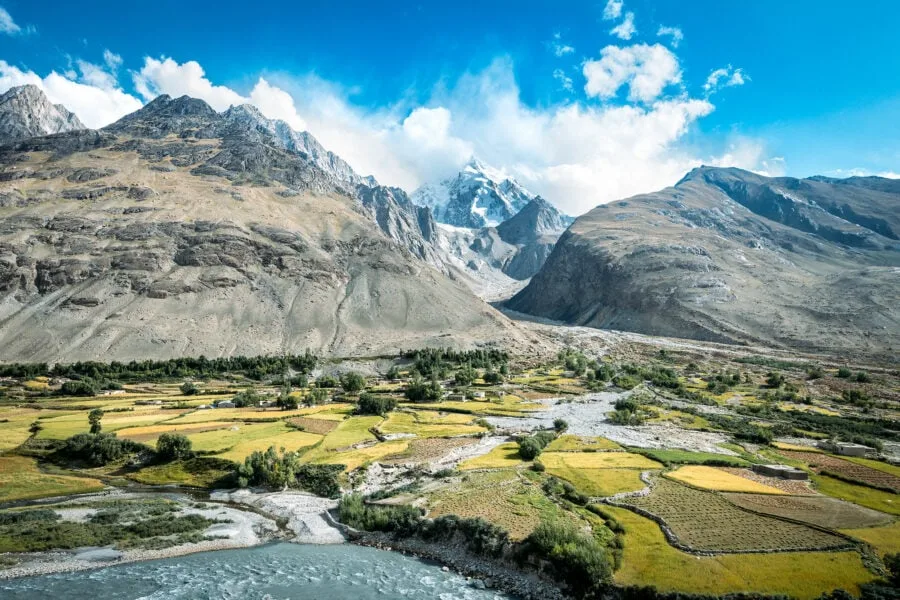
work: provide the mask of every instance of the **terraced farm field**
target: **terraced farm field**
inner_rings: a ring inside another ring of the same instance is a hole
[[[640,478],[640,473],[645,470],[661,469],[662,465],[643,456],[624,452],[543,452],[538,459],[544,464],[547,473],[568,481],[582,493],[594,497],[605,497],[624,492],[637,491],[647,486]]]
[[[465,461],[458,466],[460,470],[484,469],[489,468],[502,468],[515,467],[523,464],[524,460],[518,455],[518,444],[514,442],[508,442],[500,445],[483,455]]]
[[[887,554],[900,553],[900,521],[895,521],[889,525],[878,527],[872,527],[853,529],[842,529],[841,532],[866,542],[876,549],[879,554],[883,556]]]
[[[749,464],[746,460],[737,457],[709,452],[701,452],[673,449],[643,449],[640,453],[660,462],[672,464],[701,464],[711,461],[716,461],[719,463],[727,463],[736,466],[745,466]]]
[[[381,462],[390,464],[415,463],[426,463],[443,457],[454,450],[477,444],[478,440],[474,438],[428,438],[426,439],[415,439],[411,440],[408,447],[402,452],[385,457]]]
[[[413,412],[392,412],[385,421],[378,427],[383,434],[395,434],[402,433],[414,435],[418,437],[449,437],[482,433],[487,430],[483,427],[472,424],[473,416],[456,413],[440,413],[432,411],[417,411]]]
[[[779,496],[752,494],[729,493],[724,495],[735,505],[756,512],[798,520],[822,527],[833,529],[844,528],[865,528],[883,525],[891,522],[892,516],[837,499],[820,496]]]
[[[0,502],[4,502],[62,495],[83,493],[97,491],[103,488],[103,484],[98,480],[86,477],[59,475],[43,473],[38,467],[34,458],[21,456],[0,456]]]
[[[847,501],[892,515],[900,516],[900,496],[890,492],[875,489],[867,486],[850,483],[824,475],[812,475],[812,482],[820,493]]]
[[[858,595],[859,585],[873,580],[875,576],[865,568],[858,551],[805,552],[764,554],[723,554],[712,556],[699,556],[683,552],[671,546],[656,523],[627,509],[614,507],[605,507],[626,529],[622,566],[614,575],[615,582],[621,585],[652,586],[663,592],[676,592],[715,595],[722,595],[742,590],[774,595],[784,595],[801,600],[812,600],[824,593],[839,588]]]
[[[561,435],[549,444],[545,449],[546,451],[563,452],[583,452],[600,451],[621,450],[621,446],[605,438],[599,437],[585,437],[573,435]]]
[[[791,459],[804,462],[817,472],[833,473],[838,476],[878,488],[892,490],[900,494],[900,477],[887,469],[876,469],[858,462],[853,462],[825,454],[787,450],[781,450],[782,454]]]
[[[690,465],[681,467],[674,471],[666,473],[665,477],[700,488],[707,490],[781,495],[787,493],[778,488],[763,484],[719,468],[699,465]]]
[[[699,551],[732,552],[802,550],[819,550],[846,547],[848,542],[842,538],[803,525],[791,523],[741,510],[721,495],[692,488],[664,478],[656,478],[653,490],[648,496],[625,498],[621,503],[642,509],[663,520],[682,544]]]

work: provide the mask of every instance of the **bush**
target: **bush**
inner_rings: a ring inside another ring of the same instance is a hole
[[[870,377],[868,373],[864,371],[860,371],[856,373],[854,378],[856,382],[863,383],[867,383],[871,381]]]
[[[886,554],[883,561],[886,568],[889,573],[888,580],[896,587],[900,587],[900,554]]]
[[[640,382],[634,377],[627,375],[616,375],[613,379],[613,384],[617,387],[624,390],[630,390],[637,386]]]
[[[582,532],[568,520],[561,519],[552,521],[543,521],[525,540],[526,554],[534,555],[551,563],[557,581],[565,582],[577,597],[584,597],[600,589],[611,578],[612,570],[606,548],[590,534]]]
[[[232,401],[236,408],[242,408],[256,406],[265,398],[253,388],[248,388],[233,396]]]
[[[785,383],[785,379],[784,375],[778,372],[769,372],[767,375],[766,386],[770,388],[777,388],[781,386]]]
[[[318,388],[337,388],[340,382],[334,377],[330,375],[323,375],[316,380],[315,385]]]
[[[90,426],[90,434],[99,434],[102,429],[101,421],[104,414],[103,410],[99,408],[95,408],[90,411],[88,415],[88,419]]]
[[[323,404],[328,401],[328,392],[323,388],[312,388],[304,399],[304,403],[309,406],[313,406]]]
[[[356,414],[363,415],[378,415],[383,416],[396,408],[397,403],[394,398],[383,396],[378,396],[368,393],[362,393],[359,398],[356,409]]]
[[[852,376],[852,372],[849,368],[845,367],[840,367],[838,370],[836,377],[841,378],[849,378]]]
[[[532,467],[531,467],[533,471],[538,472],[545,472],[546,468],[544,464],[538,460],[534,460]]]
[[[422,510],[408,505],[388,506],[374,506],[365,504],[361,495],[356,493],[343,496],[338,505],[339,518],[341,522],[353,528],[365,531],[375,531],[392,532],[402,535],[409,535],[417,531],[422,517]]]
[[[454,374],[454,380],[457,385],[462,386],[470,386],[477,377],[477,372],[468,364],[466,364]]]
[[[386,378],[391,381],[395,381],[399,379],[401,372],[398,366],[392,365],[389,369],[386,375]]]
[[[351,371],[340,376],[340,383],[345,392],[350,393],[357,393],[365,389],[366,383],[365,377],[360,373]]]
[[[256,486],[263,486],[275,488],[301,488],[324,497],[337,497],[340,493],[338,477],[343,470],[343,465],[300,465],[300,452],[276,452],[275,447],[271,445],[265,452],[255,451],[238,467],[237,475],[239,487]]]
[[[554,430],[559,434],[564,433],[568,428],[568,423],[564,419],[558,418],[553,421]]]
[[[59,392],[61,395],[74,396],[80,396],[85,397],[96,396],[99,391],[99,385],[94,381],[90,379],[80,380],[68,381],[62,384]]]
[[[521,458],[525,460],[532,460],[539,456],[543,448],[532,436],[519,441],[519,447],[518,452]]]
[[[611,365],[607,364],[601,364],[595,371],[595,378],[600,381],[606,382],[612,380],[616,375],[615,370]]]
[[[161,434],[158,439],[156,445],[157,457],[164,461],[170,461],[190,458],[193,454],[191,440],[182,434],[166,432]]]
[[[59,453],[63,458],[82,460],[95,466],[102,466],[120,459],[132,453],[148,450],[147,446],[128,440],[120,440],[112,433],[82,433],[68,438]]]
[[[183,395],[189,396],[198,394],[200,390],[193,382],[184,382],[179,388]]]

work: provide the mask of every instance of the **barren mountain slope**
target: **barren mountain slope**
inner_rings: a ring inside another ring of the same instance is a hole
[[[53,105],[40,88],[31,84],[11,88],[0,96],[0,144],[37,136],[86,129],[78,117],[61,105]]]
[[[316,165],[267,141],[233,128],[197,101],[164,98],[152,111],[129,118],[101,132],[85,131],[32,139],[0,149],[0,360],[79,360],[292,352],[308,348],[334,354],[371,354],[424,345],[525,344],[524,337],[514,325],[459,284],[440,274],[380,230],[372,213]]]
[[[600,206],[580,218],[563,235],[543,268],[525,289],[507,304],[515,310],[570,323],[677,337],[730,342],[759,342],[808,350],[896,357],[900,342],[900,196],[888,182],[770,179],[736,169],[698,168],[672,188]]]

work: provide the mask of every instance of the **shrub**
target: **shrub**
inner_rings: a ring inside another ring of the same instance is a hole
[[[179,388],[183,395],[195,395],[199,393],[199,388],[192,382],[184,382]]]
[[[328,400],[328,392],[323,388],[312,388],[304,399],[304,403],[309,406],[313,406],[326,403]]]
[[[781,386],[785,383],[785,379],[784,375],[778,372],[768,372],[766,382],[767,387],[772,388],[777,388]]]
[[[338,508],[340,521],[345,524],[356,529],[367,531],[375,531],[392,532],[402,535],[409,535],[417,531],[422,517],[422,511],[415,507],[407,505],[389,506],[380,506],[366,505],[361,495],[356,493],[342,496]]]
[[[606,548],[590,534],[582,532],[568,520],[561,519],[552,521],[543,521],[525,540],[526,554],[535,555],[551,563],[557,580],[565,582],[577,597],[584,597],[597,590],[611,579],[612,570]]]
[[[470,386],[477,377],[477,373],[473,367],[470,364],[466,364],[454,374],[454,380],[457,385],[462,386]]]
[[[839,378],[849,378],[852,376],[852,372],[849,368],[845,367],[840,367],[836,375]]]
[[[553,423],[554,429],[558,434],[564,433],[568,428],[568,422],[561,418],[556,418]]]
[[[868,373],[864,371],[860,371],[855,374],[854,380],[860,383],[866,383],[871,381],[870,377]]]
[[[888,580],[896,587],[900,587],[900,554],[886,554],[883,560],[885,566],[889,574]]]
[[[545,472],[546,468],[544,464],[541,462],[537,460],[535,460],[532,465],[532,470],[536,472]]]
[[[120,440],[112,433],[82,433],[68,438],[59,452],[62,457],[72,459],[82,460],[96,466],[102,466],[120,459],[132,453],[147,450],[147,446],[128,440]]]
[[[318,388],[337,388],[339,385],[339,381],[334,377],[330,375],[323,375],[316,380],[315,385]]]
[[[340,376],[340,383],[345,392],[350,393],[357,393],[365,389],[366,383],[365,377],[361,374],[357,372],[351,371]]]
[[[383,416],[396,408],[397,403],[394,398],[383,396],[378,396],[368,393],[362,393],[359,398],[356,409],[356,414],[365,415],[378,415]]]
[[[401,371],[398,366],[392,365],[389,369],[386,375],[386,378],[391,381],[395,381],[399,379]]]
[[[504,382],[504,377],[501,373],[494,371],[488,371],[484,374],[483,378],[484,382],[490,384],[498,384]]]
[[[234,403],[236,408],[241,408],[253,406],[256,406],[265,398],[253,388],[248,388],[236,394],[232,399],[233,404]]]
[[[62,384],[59,393],[62,395],[87,397],[94,396],[98,393],[99,387],[97,383],[90,379],[80,380],[68,381]]]
[[[532,436],[519,441],[519,447],[518,452],[521,458],[525,460],[533,460],[540,454],[543,448]]]
[[[275,447],[271,445],[265,452],[255,451],[238,467],[237,473],[239,487],[246,487],[251,485],[278,488],[302,488],[321,496],[335,497],[341,494],[337,476],[343,471],[343,465],[301,465],[299,461],[300,454],[296,452],[285,452],[283,448],[281,453],[276,452]]]
[[[88,420],[90,425],[90,434],[99,434],[102,429],[101,421],[104,414],[103,410],[99,408],[95,408],[90,411],[88,416]]]
[[[426,383],[421,377],[417,377],[407,385],[405,392],[405,397],[411,402],[417,403],[436,402],[440,401],[443,395],[443,392],[437,379],[433,378],[430,382]]]
[[[607,364],[601,364],[595,371],[595,378],[600,381],[604,381],[604,382],[612,380],[615,376],[615,369],[611,365]]]
[[[613,384],[617,387],[624,390],[630,390],[637,386],[639,382],[636,378],[628,375],[616,375],[613,379]]]
[[[183,434],[167,432],[160,435],[157,441],[156,446],[157,456],[164,461],[170,461],[189,458],[193,455],[192,450],[192,441]]]

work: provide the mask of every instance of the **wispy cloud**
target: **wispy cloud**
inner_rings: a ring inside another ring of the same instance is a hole
[[[0,6],[0,33],[12,35],[23,33],[23,30],[14,20],[8,11],[4,8]]]
[[[670,42],[673,48],[677,48],[684,37],[682,30],[678,27],[660,26],[657,32],[657,37],[670,37]]]
[[[630,40],[637,32],[634,22],[635,17],[633,12],[627,12],[623,21],[613,28],[609,33],[623,40]]]
[[[575,49],[573,46],[566,44],[562,41],[562,36],[560,32],[553,33],[553,38],[549,44],[550,49],[556,57],[560,58],[570,54],[574,53]]]
[[[617,19],[621,16],[624,4],[623,0],[608,0],[603,12],[603,20],[613,20]]]
[[[740,68],[734,69],[730,64],[729,66],[713,70],[709,75],[703,87],[707,94],[710,95],[722,88],[745,85],[744,84],[751,79]]]
[[[574,92],[574,83],[572,78],[567,75],[563,69],[558,68],[553,71],[553,77],[559,82],[561,89],[565,90],[569,92]]]

